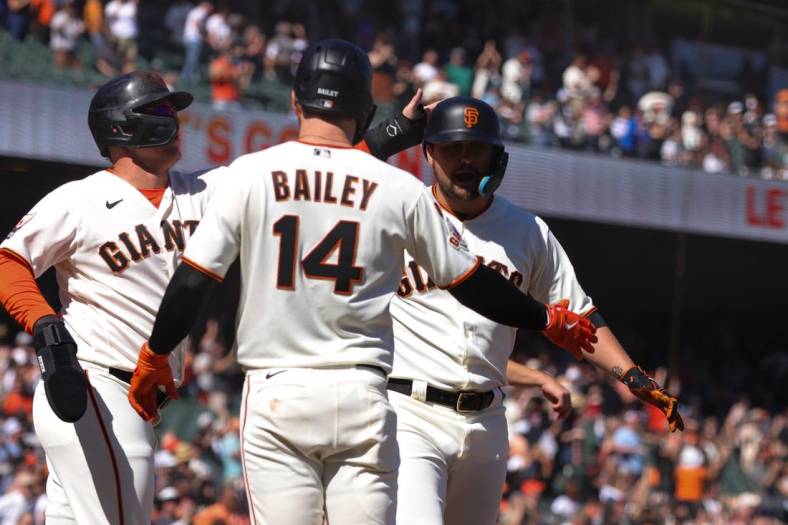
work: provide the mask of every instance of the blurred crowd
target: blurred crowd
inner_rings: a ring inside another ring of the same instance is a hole
[[[500,516],[500,525],[681,525],[775,525],[788,519],[788,433],[784,395],[771,399],[755,392],[757,383],[779,391],[785,378],[788,362],[783,351],[761,356],[730,374],[741,376],[739,385],[729,376],[718,374],[716,389],[703,382],[703,367],[693,366],[678,379],[657,368],[656,379],[681,396],[686,431],[669,435],[662,414],[634,398],[624,386],[585,363],[569,362],[565,354],[548,348],[540,339],[515,355],[529,366],[554,374],[571,393],[574,412],[568,419],[557,421],[537,389],[511,390],[505,402],[510,431],[508,472]],[[180,401],[170,403],[157,430],[155,525],[246,525],[250,524],[243,485],[238,417],[243,377],[229,354],[217,321],[209,320],[203,334],[193,341]],[[30,336],[22,332],[0,338],[0,516],[0,524],[43,524],[46,465],[32,426],[32,396],[39,377]]]
[[[745,65],[739,76],[740,93],[715,92],[701,86],[686,68],[677,67],[652,36],[639,42],[615,42],[595,25],[577,29],[569,52],[553,19],[529,4],[521,9],[532,19],[519,30],[515,24],[521,19],[491,23],[490,14],[471,9],[464,1],[427,2],[404,1],[396,6],[382,6],[371,0],[333,7],[306,0],[296,16],[283,7],[288,2],[273,2],[267,20],[251,21],[222,2],[174,0],[143,6],[136,0],[0,0],[0,20],[15,39],[22,40],[29,33],[50,46],[55,68],[92,67],[108,77],[146,64],[161,69],[168,81],[181,86],[210,85],[211,100],[218,109],[240,108],[247,94],[264,81],[288,88],[301,55],[311,39],[341,35],[367,48],[374,69],[373,90],[378,103],[400,108],[420,86],[428,100],[457,95],[470,95],[485,100],[497,109],[507,140],[656,161],[666,164],[748,176],[788,179],[788,89],[767,93],[764,72]],[[83,44],[93,47],[94,64],[82,64],[76,52]],[[140,54],[150,60],[140,63]]]

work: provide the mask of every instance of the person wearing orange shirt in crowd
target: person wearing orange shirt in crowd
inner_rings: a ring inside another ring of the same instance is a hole
[[[193,521],[194,525],[213,525],[216,523],[222,523],[226,525],[249,525],[250,521],[246,514],[246,510],[242,502],[240,501],[235,489],[231,486],[226,486],[223,489],[217,503],[209,506],[196,514]]]
[[[687,425],[687,430],[683,437],[684,442],[680,448],[674,473],[675,479],[675,491],[674,495],[679,504],[688,508],[689,512],[694,515],[700,507],[705,493],[706,483],[710,478],[710,471],[706,456],[699,444],[698,425],[696,421],[690,420]]]
[[[240,62],[240,54],[244,50],[236,46],[224,50],[211,62],[209,72],[213,106],[217,110],[237,109],[240,105],[240,89],[248,84],[245,73],[246,65]]]
[[[50,27],[51,21],[56,11],[57,7],[55,0],[31,0],[30,5],[35,15],[32,26],[32,32],[41,42],[48,43],[50,36]]]

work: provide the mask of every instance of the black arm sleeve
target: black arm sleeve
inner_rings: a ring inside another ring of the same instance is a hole
[[[544,305],[523,293],[505,278],[498,273],[481,264],[476,271],[458,285],[448,290],[461,304],[498,323],[514,327],[538,330],[542,330],[546,327],[547,319],[546,309]]]
[[[364,139],[372,155],[377,158],[385,161],[392,155],[416,145],[422,141],[427,120],[426,113],[419,105],[419,116],[414,119],[409,119],[400,112],[385,120],[366,132]]]
[[[172,351],[189,333],[216,282],[215,280],[188,265],[181,263],[177,269],[166,290],[155,321],[152,333],[149,339],[149,346],[156,354],[166,354]]]

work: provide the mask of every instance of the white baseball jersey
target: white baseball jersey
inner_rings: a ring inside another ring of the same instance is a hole
[[[56,271],[63,318],[69,331],[77,343],[79,360],[129,371],[134,370],[141,345],[151,332],[157,311],[167,285],[178,263],[186,243],[193,233],[203,214],[214,183],[222,168],[203,174],[170,173],[170,185],[166,190],[158,209],[137,189],[109,171],[100,171],[83,179],[58,187],[36,204],[0,246],[17,254],[29,263],[36,278],[54,265]],[[171,353],[170,363],[177,384],[182,374],[183,350]]]
[[[356,149],[312,145],[293,141],[240,157],[230,166],[184,256],[184,261],[221,279],[240,251],[242,283],[238,320],[238,362],[246,368],[338,367],[369,363],[390,370],[393,338],[389,305],[401,278],[404,249],[430,273],[438,285],[450,286],[472,272],[478,264],[449,229],[427,188],[411,175]]]
[[[496,323],[462,305],[448,293],[435,286],[431,273],[406,255],[404,274],[396,297],[392,302],[396,347],[392,376],[423,380],[435,386],[451,390],[488,390],[506,384],[506,366],[516,338],[516,329]],[[445,211],[444,216],[450,221],[472,253],[484,264],[502,274],[524,292],[544,303],[553,303],[565,298],[570,299],[570,310],[579,313],[590,313],[594,306],[577,281],[573,267],[561,246],[540,218],[496,195],[490,206],[477,217],[463,221]]]

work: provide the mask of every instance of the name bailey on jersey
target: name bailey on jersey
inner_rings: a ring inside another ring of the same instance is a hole
[[[313,171],[310,175],[306,169],[296,169],[294,174],[289,174],[284,171],[272,171],[271,175],[275,200],[279,202],[291,199],[342,205],[341,206],[356,207],[357,203],[360,210],[365,211],[373,194],[378,186],[378,183],[352,175],[345,175],[343,180],[339,177],[335,178],[332,172]]]
[[[144,223],[136,225],[132,233],[123,232],[118,235],[118,242],[110,241],[106,242],[99,247],[98,253],[113,273],[121,273],[128,269],[131,262],[140,262],[154,253],[159,254],[162,248],[169,252],[176,250],[182,252],[185,247],[185,231],[189,236],[193,234],[199,222],[198,220],[162,220],[161,225],[161,236],[159,242]]]

